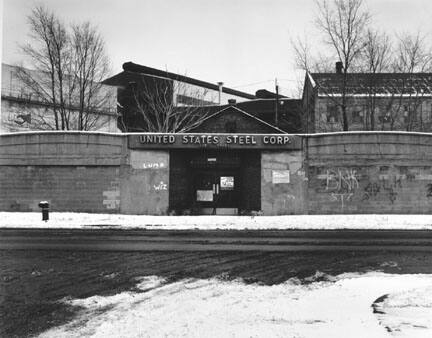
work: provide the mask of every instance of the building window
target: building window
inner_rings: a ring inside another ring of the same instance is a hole
[[[177,103],[178,105],[189,106],[202,106],[211,105],[215,103],[213,102],[204,100],[200,98],[189,96],[185,95],[177,94]]]
[[[364,115],[363,111],[359,110],[356,110],[352,112],[352,123],[363,123]]]
[[[403,111],[404,122],[407,123],[417,122],[416,121],[417,117],[416,110],[411,107],[407,106],[404,106]]]
[[[378,119],[380,123],[386,123],[390,122],[390,116],[391,118],[390,112],[385,112],[387,113],[383,113],[378,116]]]
[[[326,114],[327,122],[330,123],[335,123],[339,122],[339,110],[337,106],[327,106],[327,116]]]
[[[429,122],[432,122],[432,105],[431,103],[430,107],[428,119]]]

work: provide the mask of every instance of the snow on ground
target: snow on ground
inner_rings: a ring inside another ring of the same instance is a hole
[[[109,227],[116,228],[175,229],[179,230],[188,229],[200,229],[204,230],[219,229],[342,229],[432,229],[432,215],[309,215],[287,216],[164,216],[105,214],[73,213],[60,213],[56,212],[50,213],[50,220],[44,223],[41,219],[41,213],[33,212],[24,213],[20,212],[0,212],[0,227],[21,227],[42,228],[74,228]]]
[[[424,337],[432,337],[432,286],[427,287],[391,294],[376,306],[376,310],[383,314],[377,314],[382,326],[383,325],[393,332],[395,332],[395,336],[399,336],[398,332],[402,332],[406,337],[416,337],[420,336],[420,332],[424,333]]]
[[[318,281],[308,284],[300,284],[295,278],[282,284],[270,286],[244,283],[240,280],[228,281],[217,279],[186,279],[171,283],[156,276],[149,276],[140,280],[138,286],[144,292],[125,292],[109,297],[94,296],[86,299],[63,300],[70,304],[83,307],[77,318],[69,324],[51,329],[40,336],[45,338],[54,337],[333,337],[432,337],[432,329],[430,311],[421,311],[426,308],[430,310],[432,281],[432,275],[395,275],[376,272],[371,272],[364,274],[341,274],[332,281]],[[385,311],[392,309],[388,314],[374,314],[371,306],[376,299],[390,293],[382,307]]]

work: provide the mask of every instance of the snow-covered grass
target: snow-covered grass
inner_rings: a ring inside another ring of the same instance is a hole
[[[290,216],[160,216],[81,213],[60,213],[56,212],[50,213],[50,218],[48,222],[42,222],[40,213],[33,212],[29,213],[15,212],[0,212],[0,227],[6,227],[21,228],[25,227],[38,228],[82,228],[103,227],[122,228],[127,229],[134,228],[178,230],[193,229],[209,230],[216,229],[340,229],[432,229],[432,215],[312,215]]]
[[[86,299],[62,300],[70,304],[84,307],[73,322],[44,332],[40,337],[313,337],[432,337],[432,328],[430,306],[432,302],[432,275],[395,275],[376,272],[371,272],[364,274],[344,274],[334,277],[332,281],[317,281],[303,285],[293,278],[282,284],[270,286],[255,284],[246,284],[240,280],[229,281],[218,279],[187,279],[170,283],[156,276],[148,276],[139,280],[138,287],[146,292],[125,292],[109,297],[94,296]],[[376,299],[386,294],[390,294],[382,307],[384,311],[391,310],[388,314],[374,314],[371,306]]]

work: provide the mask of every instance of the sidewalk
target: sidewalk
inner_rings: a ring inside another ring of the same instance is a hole
[[[363,229],[402,230],[432,230],[432,215],[308,215],[286,216],[160,216],[134,215],[106,214],[74,213],[64,213],[54,212],[50,213],[48,222],[41,221],[41,213],[35,212],[0,212],[0,228],[41,228],[62,229],[103,228],[181,230],[214,230],[218,229],[227,230],[295,229],[302,230],[310,229],[325,230],[350,229],[359,230]]]

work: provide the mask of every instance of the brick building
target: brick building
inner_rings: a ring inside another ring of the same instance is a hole
[[[267,123],[289,132],[301,132],[300,111],[301,101],[292,99],[263,90],[259,91],[254,95],[225,87],[222,82],[215,84],[177,74],[128,62],[123,65],[124,71],[104,81],[105,84],[117,87],[117,94],[119,106],[119,127],[122,131],[133,132],[186,132],[196,129],[203,119],[226,109],[230,106],[235,106],[246,113],[250,114]],[[188,119],[183,119],[183,115],[188,115]],[[230,129],[234,132],[232,123]]]
[[[432,73],[355,73],[347,74],[346,81],[340,69],[333,73],[306,73],[302,102],[304,130],[309,133],[343,131],[343,106],[345,106],[348,125],[348,130],[378,130],[417,131],[428,132],[432,131]]]

